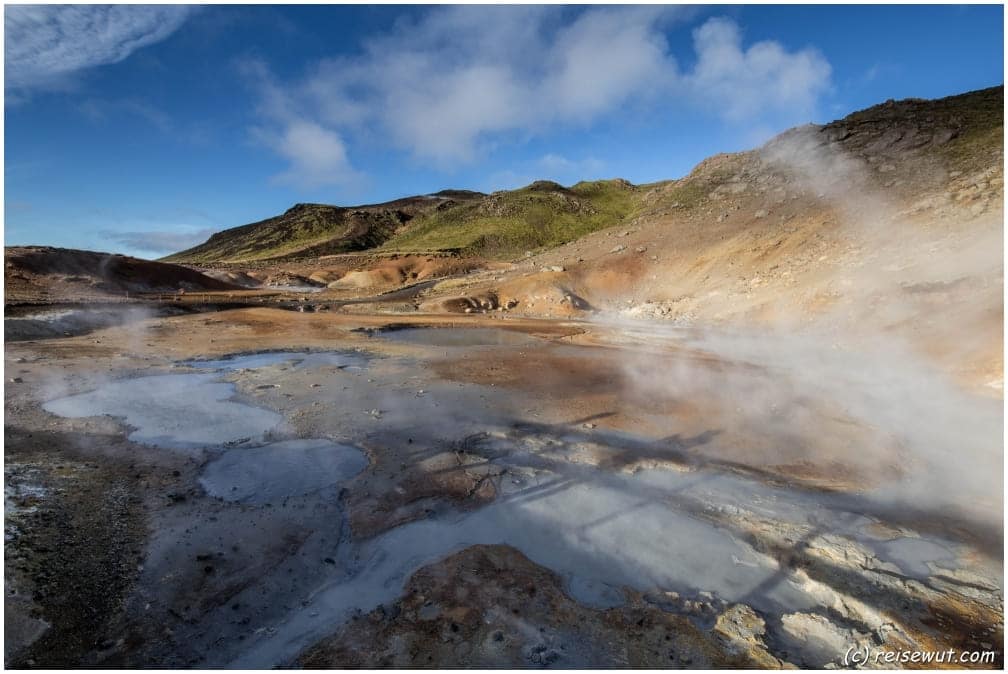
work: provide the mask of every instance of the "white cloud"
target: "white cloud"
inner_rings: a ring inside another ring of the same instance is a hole
[[[330,185],[344,185],[354,181],[358,178],[349,164],[344,143],[338,134],[315,123],[303,121],[295,121],[285,125],[280,135],[274,135],[264,131],[259,132],[260,137],[276,152],[287,160],[290,165],[287,171],[274,177],[277,182],[292,184],[308,188]]]
[[[189,7],[162,5],[137,6],[125,5],[6,5],[5,10],[5,80],[7,89],[14,91],[63,85],[70,74],[84,69],[122,61],[136,50],[163,40],[182,25],[191,11]]]
[[[264,122],[252,128],[250,133],[256,142],[267,147],[287,161],[288,169],[272,177],[275,183],[292,185],[302,189],[311,189],[328,185],[346,186],[359,184],[361,177],[351,166],[341,134],[329,125],[316,120],[318,116],[308,115],[300,101],[276,81],[265,64],[257,60],[246,60],[239,63],[239,69],[245,78],[254,82],[259,98],[258,111]]]
[[[453,6],[434,9],[415,20],[398,22],[389,32],[368,39],[361,55],[321,61],[302,82],[280,87],[262,63],[245,64],[245,74],[255,81],[260,94],[260,111],[274,123],[272,147],[280,146],[285,127],[296,120],[354,135],[386,140],[420,160],[429,160],[442,167],[472,161],[502,134],[542,132],[561,122],[588,122],[645,92],[649,80],[675,68],[659,27],[675,12],[665,9],[588,9],[566,24],[561,7],[477,7]],[[291,174],[301,173],[294,165]]]
[[[685,81],[693,96],[707,100],[729,120],[740,121],[774,112],[789,111],[791,116],[812,114],[819,99],[830,87],[831,66],[819,52],[811,48],[789,53],[779,42],[764,41],[753,44],[747,49],[743,49],[741,32],[736,22],[723,18],[712,18],[694,31],[694,44],[698,59],[694,70],[686,76]]]
[[[682,73],[669,45],[665,30],[684,15],[679,8],[647,7],[593,7],[582,10],[560,7],[449,6],[432,9],[413,19],[399,21],[387,32],[368,38],[358,55],[322,60],[297,81],[278,83],[263,63],[246,64],[245,71],[260,93],[260,112],[269,122],[256,133],[291,162],[290,178],[312,174],[305,167],[322,166],[314,147],[304,158],[296,154],[288,136],[292,124],[311,124],[316,135],[325,134],[338,154],[331,167],[337,174],[350,168],[346,140],[392,147],[443,169],[481,158],[499,144],[524,140],[556,130],[584,127],[634,108],[714,106],[731,123],[766,124],[767,115],[782,115],[791,123],[805,120],[830,85],[830,65],[814,50],[790,52],[777,42],[761,42],[744,49],[738,25],[727,19],[710,19],[693,33],[697,62],[694,68]]]
[[[572,24],[558,33],[546,56],[550,66],[537,94],[547,101],[553,115],[562,119],[589,121],[629,100],[649,97],[676,76],[677,67],[661,29],[664,15],[653,7],[633,8],[598,8],[585,12]]]
[[[588,122],[645,93],[663,73],[674,72],[675,66],[660,29],[675,11],[661,8],[591,8],[567,23],[561,8],[455,6],[431,11],[417,22],[400,25],[389,34],[370,41],[365,58],[351,63],[333,63],[314,78],[332,77],[327,86],[312,83],[314,91],[327,91],[329,98],[317,101],[325,110],[333,97],[337,103],[350,99],[360,100],[391,134],[396,143],[418,157],[444,164],[474,159],[494,134],[543,132],[558,123]]]

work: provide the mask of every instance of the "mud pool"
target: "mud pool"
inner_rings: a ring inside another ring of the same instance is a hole
[[[176,449],[194,449],[240,443],[261,443],[267,439],[267,433],[283,433],[283,417],[275,412],[238,401],[234,384],[221,380],[221,374],[188,373],[139,377],[107,382],[93,391],[46,402],[43,409],[64,417],[112,416],[123,418],[126,424],[134,429],[129,435],[130,440],[157,447]],[[203,370],[234,371],[275,366],[361,368],[367,359],[358,354],[329,353],[265,352],[239,355],[219,360],[187,361],[181,365]]]
[[[251,440],[263,440],[267,432],[277,429],[283,423],[283,417],[277,413],[234,401],[235,388],[233,384],[221,382],[216,374],[171,374],[136,378],[109,382],[91,392],[50,401],[43,406],[47,411],[66,417],[83,417],[107,415],[123,418],[126,424],[134,429],[129,435],[130,440],[151,446],[175,449],[198,449],[204,447]]]
[[[290,614],[253,648],[229,665],[249,667],[262,662],[283,662],[323,635],[320,625],[328,626],[394,600],[414,570],[476,543],[514,546],[533,561],[561,575],[568,593],[578,602],[599,609],[624,604],[623,587],[660,595],[670,592],[693,598],[709,593],[724,605],[740,602],[770,614],[828,610],[830,599],[814,594],[776,560],[748,543],[745,523],[768,522],[785,537],[825,526],[835,535],[877,551],[894,572],[924,578],[946,565],[954,568],[958,546],[948,541],[901,537],[881,542],[869,532],[875,520],[804,495],[725,475],[648,470],[631,475],[612,475],[572,464],[553,471],[527,469],[521,451],[491,461],[502,468],[497,501],[473,513],[439,517],[400,526],[375,539],[352,546],[343,559],[347,565],[345,576],[313,590],[309,607]]]
[[[207,465],[200,479],[200,483],[209,495],[228,501],[252,504],[281,503],[285,499],[310,493],[353,477],[367,466],[367,459],[359,449],[322,440],[288,440],[255,447],[230,449]]]

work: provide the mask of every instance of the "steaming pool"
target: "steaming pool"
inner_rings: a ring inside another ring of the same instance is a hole
[[[178,364],[185,372],[134,377],[105,383],[94,391],[45,402],[45,410],[64,417],[113,416],[124,419],[132,442],[204,457],[198,481],[205,493],[228,508],[271,508],[295,498],[305,510],[304,527],[341,541],[333,560],[334,573],[293,589],[289,611],[237,651],[221,654],[211,665],[255,668],[285,663],[350,617],[397,600],[410,576],[421,567],[475,544],[507,544],[560,575],[570,597],[594,609],[624,605],[624,587],[651,594],[674,591],[687,598],[709,593],[724,605],[741,601],[766,614],[828,610],[831,598],[811,592],[755,541],[764,529],[792,545],[809,531],[827,530],[873,554],[892,572],[923,581],[938,570],[956,568],[961,546],[935,536],[874,534],[878,518],[864,514],[859,498],[774,486],[739,475],[704,469],[685,471],[651,468],[630,473],[614,472],[580,462],[583,439],[575,434],[540,441],[508,428],[495,428],[470,451],[482,456],[497,498],[473,511],[441,509],[428,517],[398,525],[363,541],[345,537],[341,516],[312,521],[312,509],[339,499],[328,487],[354,488],[370,461],[360,447],[323,438],[293,438],[284,414],[239,400],[235,385],[222,378],[238,372],[322,371],[348,380],[371,364],[361,352],[252,352],[210,360],[188,360]],[[380,338],[432,346],[455,347],[529,344],[538,338],[503,329],[469,328],[462,330],[409,328],[381,333]],[[394,389],[385,393],[388,407],[417,403],[416,390]],[[277,567],[252,585],[288,583],[286,572]],[[249,534],[234,526],[235,538]]]
[[[41,307],[20,313],[8,312],[4,318],[4,337],[6,341],[15,341],[58,338],[86,334],[98,330],[118,325],[143,321],[156,316],[171,316],[188,313],[185,309],[170,307],[160,307],[156,309],[146,306],[124,305],[84,305]]]

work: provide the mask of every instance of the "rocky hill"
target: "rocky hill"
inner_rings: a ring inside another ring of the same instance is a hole
[[[203,244],[163,258],[168,262],[205,263],[218,262],[245,262],[261,260],[301,258],[365,250],[380,246],[412,219],[427,212],[480,197],[478,193],[450,191],[427,196],[411,197],[376,205],[345,207],[316,204],[297,204],[281,215],[214,234]]]
[[[583,235],[624,221],[634,212],[645,190],[624,180],[617,179],[591,182],[581,182],[569,188],[550,181],[538,181],[517,190],[499,191],[475,200],[454,203],[417,219],[384,245],[385,249],[409,251],[454,251],[464,255],[503,259],[517,257],[526,251],[551,247],[574,240]]]
[[[380,205],[347,207],[300,203],[280,216],[216,233],[205,244],[165,257],[165,261],[200,264],[290,260],[369,250],[415,252],[451,252],[471,256],[509,258],[535,248],[555,246],[626,219],[634,210],[643,190],[623,180],[581,182],[568,189],[551,181],[539,181],[521,189],[484,194],[460,190],[446,190],[430,195],[410,197]]]

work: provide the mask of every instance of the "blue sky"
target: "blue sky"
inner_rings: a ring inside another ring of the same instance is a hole
[[[939,97],[1003,83],[1003,8],[999,6],[645,6],[591,7],[389,6],[49,6],[5,6],[5,244],[40,244],[112,251],[154,257],[198,243],[211,232],[269,217],[301,201],[346,204],[371,203],[453,187],[492,192],[546,178],[569,184],[581,179],[621,177],[637,183],[680,177],[709,154],[752,148],[784,129],[808,121],[825,122],[890,98]]]

